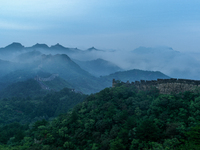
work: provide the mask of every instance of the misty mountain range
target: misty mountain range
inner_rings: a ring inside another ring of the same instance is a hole
[[[1,88],[5,85],[11,84],[20,81],[24,81],[30,78],[33,78],[41,72],[51,74],[59,74],[59,78],[64,79],[69,87],[76,89],[85,93],[92,93],[97,92],[106,87],[110,87],[112,83],[113,78],[124,81],[149,80],[160,78],[167,78],[171,77],[193,79],[199,79],[199,74],[200,72],[198,68],[200,62],[192,55],[187,55],[174,50],[168,47],[160,47],[152,48],[140,47],[132,51],[128,52],[101,50],[92,47],[86,50],[81,50],[77,48],[68,48],[58,44],[54,45],[50,47],[45,44],[36,44],[31,47],[25,47],[19,43],[13,43],[3,48],[0,48],[0,78]],[[162,73],[168,74],[166,76]],[[141,71],[146,70],[148,71]]]

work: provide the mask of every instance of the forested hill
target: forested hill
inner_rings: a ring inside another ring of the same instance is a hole
[[[37,94],[37,96],[41,96],[47,94],[47,91],[41,89],[41,88],[38,82],[33,79],[28,79],[30,80],[15,83],[7,86],[7,87],[2,89],[1,91],[0,89],[0,100],[1,98],[14,97],[35,97]]]
[[[159,94],[159,91],[155,87],[147,91],[136,91],[135,86],[130,86],[118,84],[113,88],[107,88],[95,94],[90,95],[86,100],[74,107],[72,111],[62,115],[50,122],[44,121],[46,120],[36,122],[32,127],[21,130],[24,131],[20,139],[17,133],[4,144],[11,145],[20,150],[25,149],[44,149],[48,150],[52,149],[57,150],[57,149],[62,150],[69,149],[76,150],[80,149],[103,150],[133,150],[137,149],[166,150],[168,149],[173,150],[187,150],[192,149],[196,150],[200,149],[200,138],[199,134],[200,130],[199,118],[200,102],[200,90],[198,89],[193,92],[187,92],[176,94]],[[2,132],[0,135],[4,137],[6,133]],[[9,130],[16,128],[12,126]]]
[[[83,94],[75,92],[71,89],[66,88],[58,92],[50,92],[46,93],[42,92],[42,94],[36,92],[35,90],[34,95],[35,96],[31,96],[27,95],[25,98],[26,92],[31,92],[29,91],[24,91],[23,96],[24,97],[20,97],[23,93],[18,93],[21,94],[20,96],[16,96],[5,98],[0,99],[0,126],[11,123],[18,122],[24,124],[35,122],[35,121],[43,119],[48,120],[48,119],[56,117],[61,114],[66,113],[76,105],[84,100],[84,99],[88,96]]]
[[[39,76],[37,76],[34,79],[30,79],[23,81],[18,82],[10,84],[8,83],[2,83],[0,87],[0,100],[1,98],[16,97],[24,97],[22,98],[30,97],[34,98],[40,96],[44,96],[49,93],[62,90],[62,89],[67,87],[68,88],[73,89],[73,86],[72,86],[67,82],[63,79],[57,76],[56,75],[53,79],[45,81],[39,80],[37,80],[37,77],[39,78]],[[49,79],[47,78],[40,78],[43,79]]]
[[[107,83],[108,87],[112,85],[112,83],[113,79],[118,80],[125,82],[129,81],[130,82],[138,81],[143,80],[150,80],[165,79],[169,79],[170,77],[166,75],[161,72],[157,71],[147,71],[136,69],[131,69],[133,70],[122,71],[116,72],[106,76],[100,77],[100,81],[103,82]]]
[[[124,69],[128,71],[124,71],[118,65],[123,64],[121,61],[116,64],[113,62],[112,57],[108,57],[107,54],[113,54],[110,56],[115,56],[113,52],[109,51],[109,52],[99,50],[93,47],[85,51],[80,50],[73,48],[66,48],[58,44],[49,48],[46,44],[37,44],[31,47],[25,47],[19,43],[14,43],[4,48],[0,48],[0,67],[0,89],[3,89],[4,86],[20,81],[24,81],[28,79],[33,78],[38,75],[38,72],[43,72],[51,74],[58,74],[60,78],[64,79],[63,81],[67,87],[73,88],[86,94],[96,93],[103,89],[112,85],[112,80],[114,79],[118,80],[125,81],[129,80],[130,82],[138,80],[155,80],[159,78],[165,79],[170,77],[160,72],[156,71],[144,71],[136,69],[131,70],[126,69],[138,68],[138,66]],[[63,88],[63,86],[60,88],[56,88],[59,90]],[[106,57],[104,58],[104,54]]]

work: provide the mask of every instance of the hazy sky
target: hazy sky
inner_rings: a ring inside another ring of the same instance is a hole
[[[178,51],[194,51],[198,52],[200,49],[200,0],[0,0],[0,47],[4,47],[13,42],[19,42],[26,46],[31,46],[37,43],[45,43],[50,46],[59,43],[67,47],[77,47],[81,49],[86,49],[93,46],[100,49],[132,50],[140,46],[152,47],[153,46],[168,46]]]

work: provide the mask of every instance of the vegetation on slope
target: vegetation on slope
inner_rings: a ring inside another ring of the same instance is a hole
[[[6,145],[12,145],[16,148],[23,149],[37,150],[42,149],[48,150],[53,149],[62,150],[66,149],[85,150],[124,150],[147,149],[152,150],[161,149],[165,150],[170,149],[180,149],[185,150],[192,149],[196,150],[200,148],[200,140],[199,136],[200,128],[199,120],[200,98],[200,93],[198,90],[194,92],[188,92],[177,94],[166,95],[160,94],[157,89],[153,88],[149,91],[136,91],[135,86],[119,85],[114,88],[107,88],[96,94],[92,94],[83,102],[79,104],[71,111],[58,117],[52,121],[48,122],[44,120],[36,122],[30,129],[23,128],[24,134],[20,138],[16,135],[10,135],[13,137],[8,140]]]
[[[11,84],[12,85],[9,85],[5,88],[0,91],[0,98],[15,97],[35,97],[36,95],[39,96],[47,94],[47,92],[41,89],[40,85],[39,84],[38,82],[33,79],[30,79],[26,81],[23,81]]]
[[[69,88],[73,88],[73,86],[63,79],[59,77],[54,77],[56,78],[50,81],[46,81],[44,82],[43,80],[43,83],[51,89],[54,90],[58,91],[61,90],[66,87]]]
[[[48,95],[46,92],[41,94],[39,93],[34,92],[35,95],[31,97],[27,92],[31,92],[25,89],[24,87],[24,91],[20,91],[23,92],[18,94],[21,96],[15,97],[2,98],[0,101],[0,112],[1,110],[0,119],[0,125],[8,124],[10,123],[17,122],[25,124],[23,123],[30,123],[39,120],[44,119],[48,120],[48,119],[53,117],[53,118],[63,113],[69,112],[67,111],[72,108],[77,104],[83,101],[86,97],[86,95],[80,94],[75,92],[71,89],[66,88],[58,92],[48,92]],[[26,95],[27,97],[24,96]]]
[[[54,73],[58,73],[60,77],[66,80],[69,84],[73,85],[76,89],[76,90],[80,91],[84,93],[93,93],[99,91],[99,90],[104,88],[104,86],[99,82],[98,82],[97,78],[96,78],[84,70],[82,69],[67,56],[68,55],[62,54],[63,55],[58,54],[53,56],[49,55],[44,55],[42,61],[42,69],[44,72],[48,72],[52,74]]]

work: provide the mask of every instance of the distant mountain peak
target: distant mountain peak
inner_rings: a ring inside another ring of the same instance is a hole
[[[61,46],[64,47],[58,43],[54,46]]]
[[[92,47],[87,50],[98,50],[94,47]]]
[[[87,51],[104,51],[102,50],[97,49],[94,47],[90,47],[92,48],[87,49]]]
[[[172,47],[163,46],[151,47],[145,47],[141,46],[137,48],[132,51],[132,52],[140,54],[156,53],[164,52],[167,53],[171,52],[176,53],[179,51],[175,51]]]
[[[15,42],[13,42],[13,43],[5,47],[5,48],[10,49],[23,49],[24,47],[21,43]]]
[[[48,59],[53,60],[57,59],[58,60],[71,60],[69,56],[65,54],[58,54],[54,55],[48,54],[50,55],[43,54],[42,57],[44,59]]]
[[[49,48],[48,45],[44,44],[40,44],[38,43],[34,45],[33,44],[32,48],[39,48],[48,49]]]
[[[50,48],[62,49],[66,49],[66,48],[58,43],[56,45],[52,45]]]

